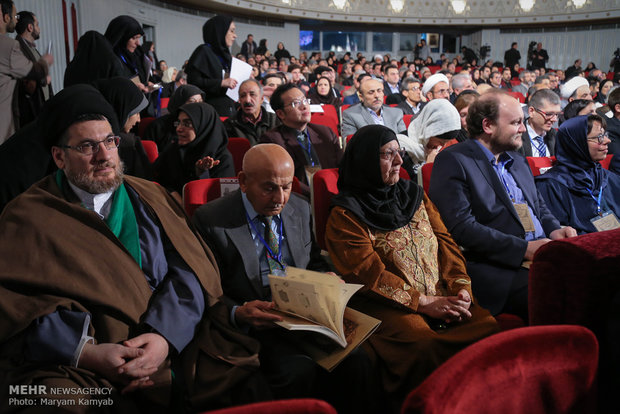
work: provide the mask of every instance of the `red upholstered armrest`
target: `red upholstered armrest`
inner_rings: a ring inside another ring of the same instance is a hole
[[[584,235],[574,238],[551,242],[539,249],[530,268],[529,281],[529,309],[531,325],[554,324],[578,324],[588,327],[600,337],[605,319],[604,317],[610,298],[619,289],[618,280],[620,273],[620,229]]]

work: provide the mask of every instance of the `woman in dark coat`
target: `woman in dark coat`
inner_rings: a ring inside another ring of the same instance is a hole
[[[267,39],[261,39],[258,47],[256,50],[256,54],[265,55],[266,55],[268,51],[267,46]]]
[[[214,108],[207,103],[192,103],[181,106],[179,110],[176,125],[177,139],[166,146],[154,163],[154,180],[171,191],[181,194],[183,186],[188,182],[196,179],[220,177],[235,177],[235,172],[232,156],[227,148],[228,138],[225,128]]]
[[[229,77],[231,67],[232,57],[229,50],[236,38],[235,25],[231,17],[218,15],[206,21],[203,27],[203,37],[204,43],[194,50],[185,69],[188,83],[199,87],[206,93],[206,102],[212,105],[220,116],[231,117],[236,113],[234,101],[226,95],[227,89],[235,89],[238,80]]]
[[[274,54],[274,56],[278,61],[283,58],[287,58],[290,59],[291,57],[289,51],[284,48],[284,46],[283,42],[278,42],[277,49]]]
[[[558,131],[556,142],[557,165],[547,172],[537,178],[536,184],[548,207],[562,225],[571,226],[581,234],[597,231],[597,227],[603,222],[598,219],[611,219],[607,216],[614,213],[617,218],[620,214],[620,176],[603,169],[599,161],[605,159],[610,141],[605,131],[606,121],[597,114],[572,118],[562,123]]]
[[[331,85],[329,80],[325,77],[319,79],[315,88],[311,89],[308,93],[307,98],[310,100],[311,104],[326,104],[333,105],[337,109],[340,107],[341,103],[340,99],[334,96],[331,89]]]
[[[115,55],[120,59],[123,64],[127,77],[132,78],[139,77],[136,81],[137,86],[144,92],[148,92],[149,79],[151,66],[150,61],[144,54],[143,50],[140,46],[140,38],[144,37],[144,32],[140,23],[131,16],[122,15],[111,20],[104,35],[111,45]]]

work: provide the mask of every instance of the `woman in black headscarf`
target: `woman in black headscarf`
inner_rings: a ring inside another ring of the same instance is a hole
[[[119,147],[119,155],[124,164],[124,172],[129,175],[147,179],[151,179],[152,175],[151,166],[145,151],[139,138],[129,131],[140,121],[140,112],[149,104],[144,95],[132,81],[126,78],[118,77],[109,79],[103,79],[95,82],[95,86],[112,106],[114,109],[121,128],[119,135],[121,139]]]
[[[144,32],[140,23],[131,16],[122,15],[111,20],[104,35],[111,45],[115,55],[122,61],[126,77],[134,79],[137,75],[136,84],[143,92],[148,92],[150,69],[150,62],[146,57],[140,45],[140,39],[144,36]]]
[[[232,58],[229,50],[236,38],[235,25],[231,18],[227,16],[217,15],[206,22],[203,27],[203,36],[204,44],[194,50],[185,69],[188,83],[197,86],[203,90],[207,98],[206,102],[212,105],[220,116],[232,117],[236,112],[234,101],[226,95],[227,89],[235,89],[238,80],[229,77],[231,66]]]
[[[72,86],[77,84],[90,83],[99,79],[105,79],[118,76],[128,77],[127,71],[121,61],[116,57],[110,44],[104,36],[96,31],[89,31],[80,37],[74,57],[65,70],[64,79],[64,87]]]
[[[597,114],[572,118],[564,122],[559,128],[556,140],[556,150],[557,164],[543,175],[537,177],[536,184],[548,207],[562,225],[574,227],[580,234],[597,231],[598,220],[605,217],[606,213],[613,213],[616,217],[620,217],[620,176],[603,169],[599,162],[606,158],[610,141],[605,131],[606,121]]]
[[[176,127],[172,124],[176,121],[178,109],[185,104],[203,102],[204,98],[202,90],[195,86],[186,84],[177,88],[170,100],[167,108],[168,114],[161,116],[149,124],[142,138],[146,140],[153,140],[157,145],[159,153],[172,141],[176,139]]]
[[[263,56],[267,57],[266,54],[268,53],[267,44],[267,39],[262,39],[259,41],[259,45],[256,50],[256,54],[265,55]]]
[[[277,46],[277,50],[274,52],[274,56],[276,60],[280,61],[280,59],[285,58],[291,59],[291,56],[289,52],[289,51],[285,49],[283,42],[278,42]]]
[[[326,104],[333,105],[337,109],[341,106],[341,100],[333,95],[330,81],[325,77],[321,77],[316,83],[316,87],[311,89],[308,93],[307,98],[310,100],[311,104]]]
[[[190,181],[203,178],[228,177],[235,177],[235,172],[232,156],[227,148],[228,140],[225,128],[214,108],[207,103],[190,103],[180,107],[177,117],[176,126],[177,140],[169,143],[156,160],[154,166],[154,180],[169,190],[181,194],[183,185]]]
[[[348,144],[339,169],[338,194],[332,200],[333,207],[326,227],[326,242],[330,255],[337,270],[347,282],[364,284],[353,306],[383,322],[368,341],[370,352],[378,358],[385,389],[398,407],[403,398],[440,364],[459,350],[497,330],[496,322],[489,312],[474,304],[470,281],[462,254],[441,220],[439,212],[420,187],[413,182],[399,178],[403,152],[394,132],[382,125],[371,125],[359,129]]]

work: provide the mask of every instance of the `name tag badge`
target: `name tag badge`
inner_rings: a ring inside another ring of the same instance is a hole
[[[598,215],[590,220],[595,227],[599,232],[609,230],[616,229],[620,228],[620,222],[612,211],[607,211],[602,213],[602,215]]]
[[[515,203],[513,205],[515,209],[523,227],[526,232],[535,232],[534,224],[529,210],[527,204],[522,203],[520,204]]]
[[[311,166],[307,165],[306,167],[305,165],[305,171],[308,184],[309,183],[313,182],[311,181],[313,176],[317,171],[321,170],[321,166]]]

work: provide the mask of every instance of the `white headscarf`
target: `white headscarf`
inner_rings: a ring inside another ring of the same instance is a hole
[[[428,102],[422,110],[409,126],[407,139],[399,137],[402,146],[405,148],[415,163],[424,163],[426,159],[425,148],[431,137],[435,137],[451,131],[457,131],[461,129],[460,115],[455,107],[446,99],[435,99]]]

